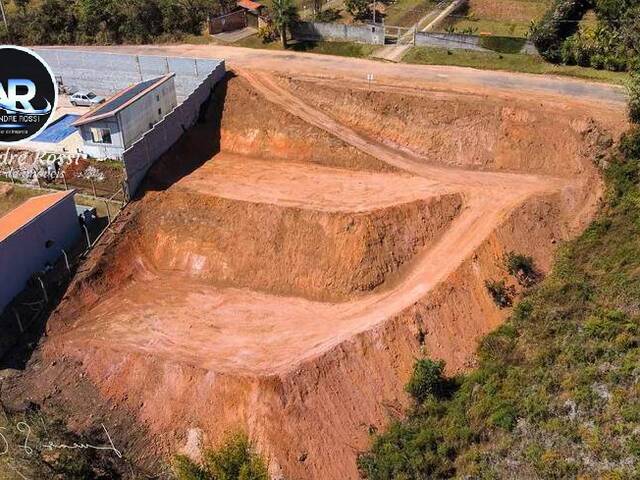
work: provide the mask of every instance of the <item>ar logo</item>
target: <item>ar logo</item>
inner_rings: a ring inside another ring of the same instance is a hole
[[[0,83],[0,104],[8,110],[14,111],[18,111],[18,109],[26,111],[33,111],[34,109],[30,101],[35,98],[36,92],[36,86],[31,80],[25,79],[8,79],[8,88],[5,90],[4,86]],[[23,91],[25,93],[19,93],[19,89]],[[20,107],[17,106],[19,102]]]

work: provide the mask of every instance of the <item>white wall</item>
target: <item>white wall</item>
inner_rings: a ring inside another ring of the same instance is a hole
[[[170,78],[121,111],[118,115],[123,133],[124,148],[127,149],[147,131],[149,130],[177,106],[174,78]]]

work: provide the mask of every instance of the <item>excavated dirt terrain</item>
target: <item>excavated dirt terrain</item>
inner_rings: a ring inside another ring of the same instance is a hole
[[[484,288],[485,279],[501,277],[500,257],[510,249],[533,256],[541,270],[547,271],[558,243],[582,230],[595,211],[602,186],[591,160],[608,147],[624,125],[606,109],[581,105],[528,98],[410,90],[377,84],[373,90],[359,84],[328,85],[323,79],[283,79],[264,72],[242,71],[217,89],[218,105],[207,122],[194,128],[150,173],[144,196],[130,204],[88,259],[48,326],[48,337],[38,353],[45,363],[63,357],[66,374],[60,373],[57,392],[77,389],[66,369],[71,369],[97,389],[105,403],[133,415],[148,434],[148,443],[131,447],[142,464],[157,454],[169,455],[181,449],[197,457],[200,447],[214,444],[230,429],[245,429],[268,460],[275,479],[357,479],[356,454],[367,447],[371,430],[382,429],[409,405],[403,388],[415,359],[422,355],[446,359],[449,373],[470,367],[478,339],[501,323],[508,312],[496,308]],[[32,386],[45,374],[34,371],[29,374]],[[71,396],[67,402],[82,412],[82,403]],[[51,364],[45,384],[54,384]]]

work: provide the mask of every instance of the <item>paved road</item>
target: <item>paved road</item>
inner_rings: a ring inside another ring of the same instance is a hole
[[[481,70],[461,67],[400,64],[391,64],[372,60],[293,52],[274,51],[227,46],[199,45],[172,45],[168,46],[120,46],[98,47],[74,47],[82,50],[95,49],[109,52],[199,57],[225,59],[229,67],[243,67],[299,76],[308,75],[339,79],[345,78],[365,80],[368,73],[372,73],[376,80],[409,86],[414,85],[424,88],[445,88],[449,90],[464,90],[480,93],[484,90],[525,93],[556,96],[560,95],[566,100],[583,100],[589,102],[610,103],[617,108],[622,107],[626,100],[624,89],[620,87],[557,76]]]

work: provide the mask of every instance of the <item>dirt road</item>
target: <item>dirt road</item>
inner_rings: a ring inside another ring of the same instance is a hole
[[[288,52],[221,46],[195,45],[177,45],[173,46],[133,46],[77,47],[81,50],[93,49],[117,53],[123,52],[150,55],[166,55],[224,59],[229,67],[249,68],[293,75],[300,77],[306,74],[339,80],[345,78],[365,82],[368,74],[374,74],[374,81],[423,89],[428,88],[479,92],[489,90],[498,90],[519,94],[528,92],[542,95],[563,96],[563,100],[585,100],[590,102],[613,103],[618,110],[625,101],[624,89],[620,87],[560,77],[482,70],[458,67],[392,64],[370,60],[294,52]]]

